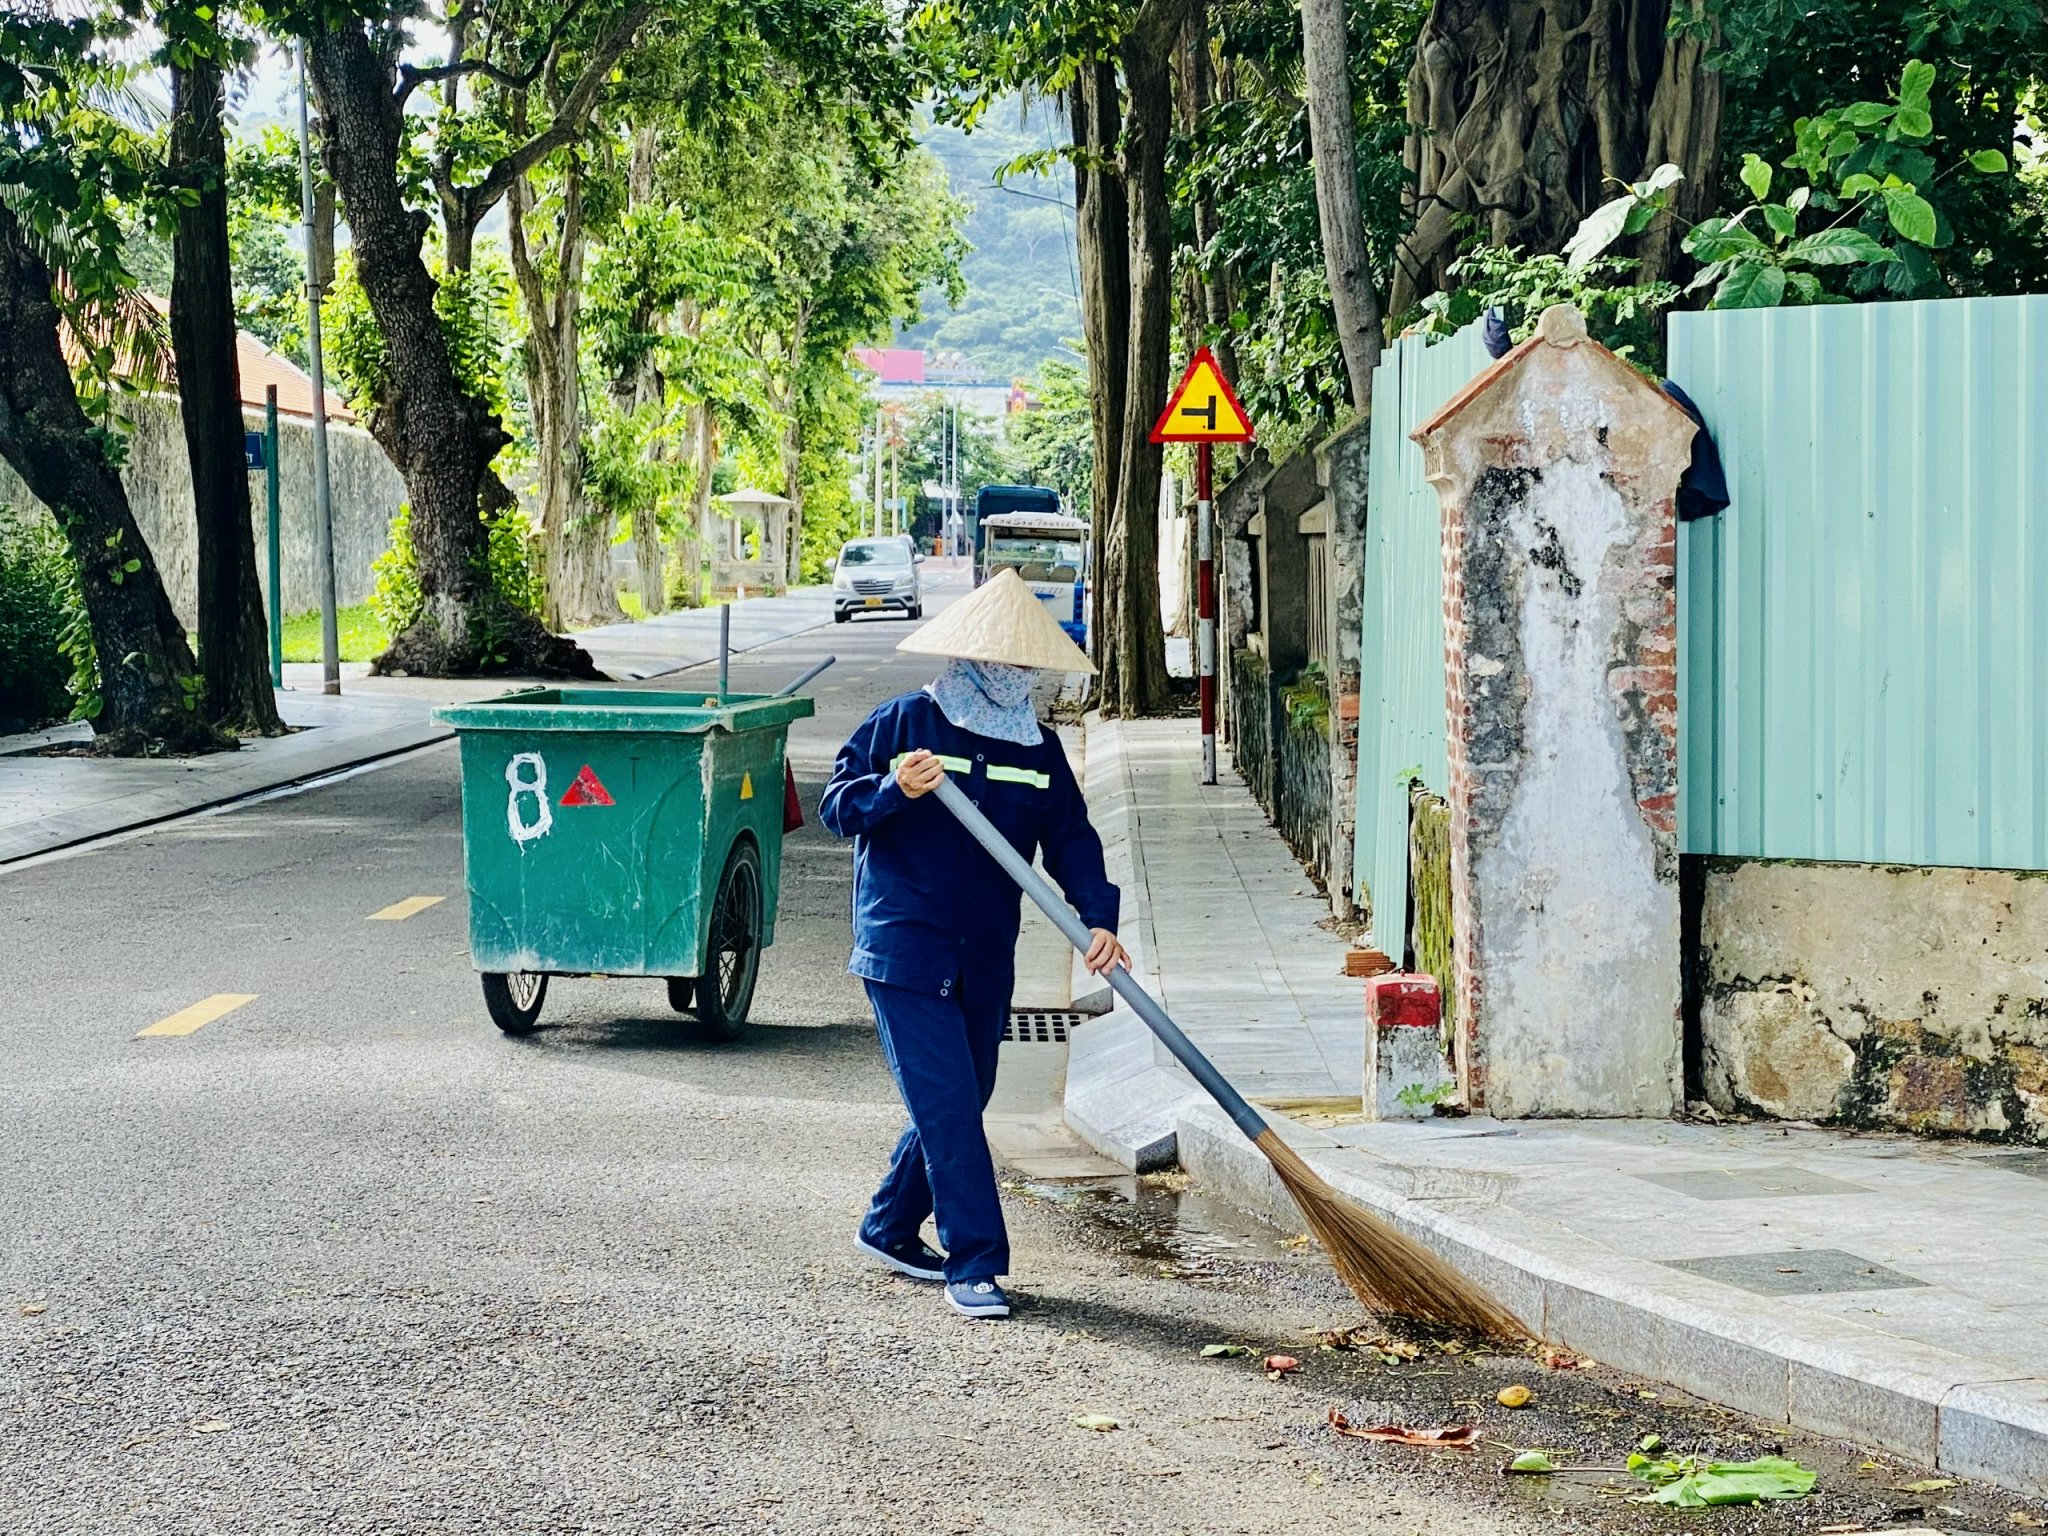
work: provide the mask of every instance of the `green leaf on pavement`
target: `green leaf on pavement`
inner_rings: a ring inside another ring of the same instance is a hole
[[[1700,1508],[1799,1499],[1812,1492],[1817,1475],[1792,1460],[1771,1455],[1746,1462],[1705,1462],[1698,1457],[1656,1459],[1640,1454],[1629,1456],[1628,1468],[1637,1478],[1652,1485],[1653,1490],[1637,1500],[1682,1508]]]
[[[1754,260],[1736,264],[1719,286],[1710,305],[1714,309],[1775,308],[1782,300],[1786,284],[1786,275],[1783,269],[1766,261]]]
[[[1516,1473],[1549,1473],[1554,1471],[1555,1467],[1550,1457],[1542,1450],[1526,1450],[1516,1454],[1509,1464],[1508,1471]]]
[[[1995,149],[1987,149],[1974,152],[1969,156],[1969,162],[1973,169],[1987,173],[2001,173],[2007,171],[2009,167],[2007,157],[2002,151]]]
[[[1249,1355],[1252,1351],[1248,1346],[1232,1344],[1207,1344],[1200,1349],[1201,1358],[1225,1358]]]
[[[1786,250],[1784,259],[1816,266],[1847,265],[1896,259],[1892,252],[1877,240],[1860,230],[1839,228],[1822,231],[1798,241]]]
[[[1931,246],[1937,238],[1937,224],[1932,206],[1908,186],[1886,190],[1885,201],[1889,221],[1899,235],[1920,245]]]
[[[1072,1422],[1075,1427],[1097,1432],[1107,1432],[1121,1428],[1120,1421],[1112,1416],[1104,1414],[1083,1414],[1074,1416]]]

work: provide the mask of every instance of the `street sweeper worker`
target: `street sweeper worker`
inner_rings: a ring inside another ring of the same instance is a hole
[[[1128,961],[1115,936],[1121,895],[1105,874],[1102,848],[1058,737],[1038,722],[1032,704],[1033,682],[1044,673],[1093,673],[1094,667],[1012,569],[1005,569],[904,640],[898,650],[948,658],[931,685],[878,706],[840,751],[820,809],[830,831],[854,839],[853,949],[849,969],[865,981],[884,1053],[910,1118],[856,1237],[858,1249],[901,1274],[944,1283],[948,1305],[969,1317],[1004,1317],[1011,1310],[997,1279],[1009,1270],[1008,1241],[982,1115],[995,1083],[998,1048],[1012,998],[1021,898],[1017,885],[930,793],[948,774],[1026,861],[1037,855],[1092,934],[1085,962],[1098,974]],[[933,1215],[943,1254],[926,1245],[920,1229]]]

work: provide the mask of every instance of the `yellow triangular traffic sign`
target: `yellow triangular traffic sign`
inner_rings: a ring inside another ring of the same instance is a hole
[[[752,784],[750,772],[743,772],[743,776],[740,794],[741,800],[747,800],[754,797],[754,790]]]
[[[1149,436],[1152,442],[1249,442],[1254,437],[1251,423],[1208,347],[1198,349]]]

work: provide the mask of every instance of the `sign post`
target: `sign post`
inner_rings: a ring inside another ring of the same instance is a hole
[[[265,417],[267,536],[268,616],[272,686],[283,687],[282,629],[280,487],[277,386],[266,386]]]
[[[1198,663],[1204,785],[1217,783],[1216,730],[1216,589],[1214,567],[1212,459],[1214,443],[1243,443],[1253,440],[1252,426],[1207,346],[1198,350],[1149,435],[1153,443],[1191,442],[1196,444]]]

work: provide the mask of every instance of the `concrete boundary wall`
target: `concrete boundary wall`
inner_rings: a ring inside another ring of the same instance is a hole
[[[122,474],[138,524],[160,570],[174,608],[189,628],[196,627],[196,519],[188,462],[177,400],[150,396],[128,405],[136,426],[128,440],[128,462]],[[346,606],[366,601],[374,587],[373,562],[389,545],[389,526],[405,498],[404,483],[377,443],[362,429],[330,423],[328,433],[338,602]],[[314,610],[320,603],[315,574],[312,423],[305,418],[279,416],[282,519],[283,610],[288,615]],[[253,530],[259,576],[267,591],[265,481],[261,472],[250,473]],[[28,511],[45,511],[11,469],[0,463],[0,504]],[[263,430],[263,412],[244,412],[247,430]]]

